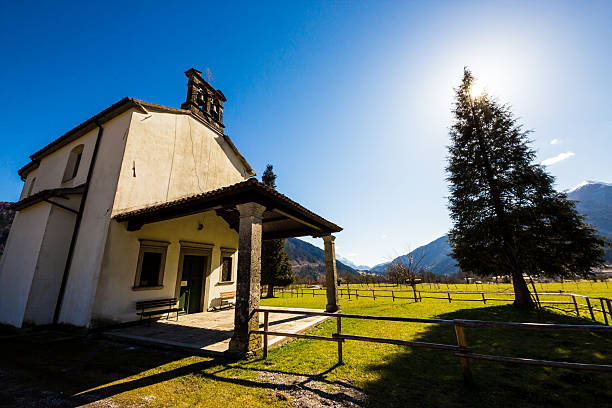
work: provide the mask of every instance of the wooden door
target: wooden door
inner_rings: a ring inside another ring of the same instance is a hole
[[[179,306],[186,313],[196,313],[202,311],[202,298],[204,287],[204,278],[206,263],[206,256],[192,255],[184,255],[182,267],[180,287]]]

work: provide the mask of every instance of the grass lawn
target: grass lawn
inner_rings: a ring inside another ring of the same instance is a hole
[[[79,406],[89,403],[93,406],[163,406],[260,407],[315,406],[320,402],[364,406],[363,394],[367,395],[366,406],[385,407],[475,407],[609,406],[612,399],[612,373],[581,372],[558,369],[504,365],[491,362],[472,361],[475,388],[464,387],[458,359],[448,352],[348,341],[344,345],[344,365],[336,366],[336,343],[307,340],[298,340],[272,350],[265,361],[258,357],[235,363],[229,363],[221,359],[190,357],[84,338],[62,339],[63,334],[36,332],[16,338],[10,330],[0,330],[0,406]],[[476,328],[467,330],[468,342],[478,353],[558,360],[612,364],[612,335],[561,333]],[[590,324],[589,320],[576,318],[555,310],[524,313],[505,305],[427,300],[417,304],[404,300],[394,302],[389,298],[349,300],[345,298],[340,302],[345,313],[451,319],[456,318],[508,321],[525,321]],[[445,326],[343,319],[343,333],[453,344],[457,341],[452,327]],[[280,298],[262,300],[262,305],[316,308],[324,308],[325,296],[290,297],[286,294]],[[602,296],[611,296],[604,283],[580,283],[580,292],[574,288],[565,291]],[[335,331],[335,318],[314,329],[311,334],[329,335]]]

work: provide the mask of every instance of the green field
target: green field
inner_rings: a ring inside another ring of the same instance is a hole
[[[344,365],[338,366],[336,343],[308,340],[298,340],[272,350],[265,361],[259,355],[243,362],[229,363],[220,359],[181,356],[95,340],[73,339],[39,343],[35,336],[14,338],[6,330],[0,338],[0,405],[76,406],[90,402],[106,406],[160,406],[263,407],[310,406],[318,400],[363,406],[363,395],[367,396],[366,406],[385,407],[475,407],[609,406],[612,399],[612,373],[581,372],[559,369],[502,365],[498,363],[472,361],[475,387],[464,387],[458,358],[449,352],[349,341],[344,344]],[[478,353],[587,363],[612,364],[612,336],[597,334],[534,332],[481,328],[467,329],[468,344]],[[494,305],[475,302],[452,302],[428,299],[418,303],[408,300],[353,298],[340,300],[344,313],[450,319],[459,318],[484,320],[592,324],[589,319],[578,319],[559,310],[520,312],[505,304]],[[453,327],[447,326],[343,319],[343,333],[451,344],[457,344]],[[262,305],[319,308],[325,305],[325,296],[284,296],[262,300]],[[565,291],[598,296],[611,296],[605,282],[591,285],[587,282]],[[336,322],[333,318],[313,330],[311,334],[330,336],[335,330]],[[448,290],[466,290],[451,286]],[[444,284],[438,290],[447,290]]]

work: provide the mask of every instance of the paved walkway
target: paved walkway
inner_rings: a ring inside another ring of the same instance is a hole
[[[177,349],[203,355],[220,355],[228,349],[230,339],[233,334],[234,317],[235,309],[226,309],[218,311],[205,312],[180,316],[178,321],[168,320],[161,320],[148,322],[138,325],[106,331],[104,335],[110,338],[141,344],[146,344]],[[293,333],[302,333],[326,320],[326,316],[308,316],[278,313],[269,313],[269,330]],[[289,339],[282,336],[269,336],[269,347],[279,346]],[[282,308],[286,309],[323,312],[323,310],[314,309]],[[260,326],[263,330],[263,313],[260,313]]]

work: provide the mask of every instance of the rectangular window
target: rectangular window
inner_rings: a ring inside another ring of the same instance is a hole
[[[224,256],[222,262],[222,272],[221,281],[224,282],[228,282],[232,281],[232,257],[230,256]]]
[[[147,241],[141,240],[141,244],[135,281],[134,288],[157,288],[163,286],[163,280],[165,265],[165,261],[168,243],[155,241]]]

